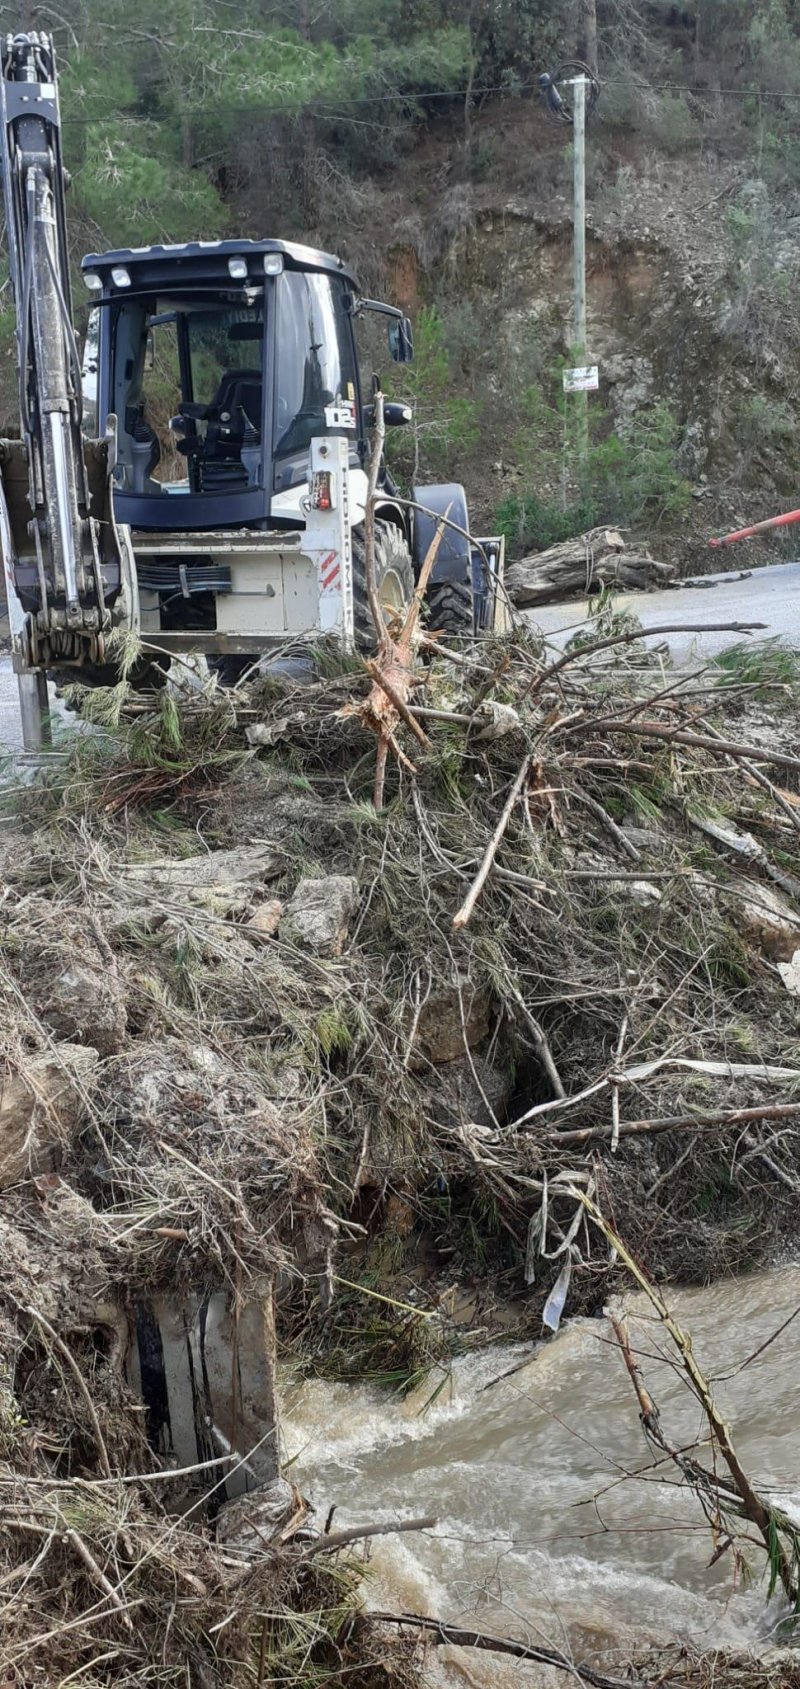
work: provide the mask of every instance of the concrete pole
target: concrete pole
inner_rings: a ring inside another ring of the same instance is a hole
[[[37,752],[52,748],[52,736],[46,674],[40,670],[22,672],[17,675],[23,744],[24,751]]]
[[[582,75],[572,82],[574,96],[573,119],[574,211],[574,357],[581,366],[586,362],[586,254],[585,229],[585,163],[586,101],[587,79]],[[576,394],[578,453],[582,492],[588,491],[589,434],[588,429],[588,395],[583,391]]]

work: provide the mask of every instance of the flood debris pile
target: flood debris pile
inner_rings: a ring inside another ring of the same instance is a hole
[[[247,1399],[209,1423],[209,1443],[175,1513],[175,1461],[142,1374],[142,1311],[162,1329],[182,1309],[193,1359],[203,1356],[203,1308],[217,1308],[236,1334],[276,1306],[279,1336],[299,1365],[406,1386],[434,1359],[498,1330],[536,1333],[568,1312],[598,1310],[618,1271],[576,1190],[598,1206],[651,1277],[698,1279],[764,1260],[794,1231],[800,1175],[797,963],[800,959],[800,780],[794,676],[765,667],[676,675],[639,649],[634,627],[613,621],[554,661],[527,636],[428,654],[415,668],[403,713],[389,747],[382,807],[374,807],[376,746],[363,709],[377,678],[322,651],[314,679],[259,678],[229,693],[210,687],[179,706],[168,691],[151,703],[117,689],[100,732],[78,736],[34,783],[7,796],[0,937],[4,1079],[0,1102],[0,1391],[3,1665],[8,1681],[183,1682],[287,1682],[302,1658],[360,1681],[353,1569],[312,1552],[319,1531],[297,1495],[247,1457],[270,1490],[271,1522],[253,1527],[254,1497],[230,1498],[225,1460],[257,1444]],[[405,1671],[403,1652],[380,1671]]]

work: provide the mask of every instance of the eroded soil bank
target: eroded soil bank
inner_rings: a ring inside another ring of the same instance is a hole
[[[595,1314],[628,1277],[592,1212],[623,1239],[650,1282],[701,1283],[754,1269],[792,1246],[800,1165],[797,1136],[798,754],[794,671],[765,651],[703,675],[669,675],[616,626],[593,657],[583,646],[550,663],[530,637],[436,657],[413,693],[427,744],[401,730],[415,773],[392,762],[383,808],[372,805],[376,745],[363,715],[370,680],[324,656],[314,682],[261,679],[237,692],[143,702],[120,691],[90,700],[100,731],[78,736],[46,773],[6,798],[2,951],[6,1077],[2,1095],[3,1506],[8,1600],[3,1662],[12,1683],[79,1673],[110,1683],[192,1682],[302,1681],[305,1668],[380,1682],[369,1625],[344,1621],[358,1604],[359,1577],[292,1489],[228,1499],[225,1442],[257,1468],[247,1389],[211,1422],[175,1518],[176,1427],[141,1404],[141,1311],[169,1304],[205,1333],[203,1307],[220,1307],[236,1339],[249,1309],[275,1304],[279,1347],[294,1371],[332,1381],[369,1381],[405,1395],[487,1340],[539,1341],[543,1321]],[[417,1669],[415,1647],[381,1645],[382,1673]],[[136,1623],[137,1602],[155,1614],[151,1629]],[[618,1676],[633,1645],[619,1637]],[[588,1636],[575,1657],[592,1669]]]

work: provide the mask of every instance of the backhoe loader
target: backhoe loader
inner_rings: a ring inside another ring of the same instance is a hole
[[[58,93],[52,43],[42,34],[19,34],[5,40],[0,83],[7,246],[16,317],[21,437],[0,441],[0,527],[14,662],[19,677],[26,747],[40,745],[48,670],[97,684],[114,679],[113,631],[132,631],[142,640],[139,676],[158,673],[186,652],[204,652],[226,670],[331,635],[348,651],[375,642],[365,580],[364,513],[374,408],[373,377],[359,358],[359,330],[368,323],[385,327],[388,356],[402,364],[413,357],[412,324],[397,307],[361,296],[354,275],[339,257],[279,239],[202,241],[89,254],[81,266],[93,309],[82,362],[73,326]],[[418,486],[403,500],[382,462],[376,504],[375,582],[385,615],[406,604],[440,516],[448,515],[428,593],[429,626],[453,634],[494,627],[502,610],[503,541],[471,539],[464,488],[455,484]],[[407,404],[385,402],[385,423],[392,428],[411,419]]]

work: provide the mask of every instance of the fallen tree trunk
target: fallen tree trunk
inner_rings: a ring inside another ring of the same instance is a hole
[[[628,590],[646,590],[670,584],[675,572],[673,566],[656,560],[645,550],[628,550],[619,530],[599,527],[513,563],[506,569],[505,584],[513,602],[519,609],[556,601],[572,593],[587,593],[599,587],[612,586]]]

